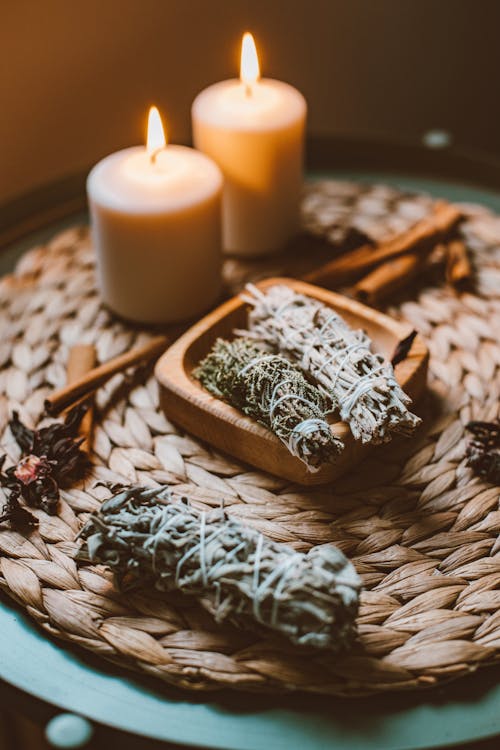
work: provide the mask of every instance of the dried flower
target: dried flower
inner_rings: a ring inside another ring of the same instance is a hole
[[[465,428],[472,433],[473,437],[468,446],[466,451],[467,461],[467,465],[473,469],[475,473],[494,484],[500,485],[500,418],[493,422],[470,421]]]
[[[398,342],[393,355],[391,359],[391,365],[394,367],[401,362],[406,358],[412,346],[414,340],[418,334],[416,330],[413,330],[410,334]]]
[[[396,381],[392,366],[381,355],[371,352],[371,341],[364,331],[351,329],[341,316],[318,301],[297,293],[287,286],[278,285],[270,288],[264,293],[252,286],[247,287],[249,293],[243,297],[252,307],[249,313],[248,331],[238,331],[268,345],[298,364],[338,406],[341,419],[348,423],[354,438],[363,442],[377,444],[389,441],[393,432],[410,435],[421,420],[406,408],[411,401]]]
[[[325,419],[327,400],[314,385],[310,384],[299,369],[283,357],[271,354],[262,347],[249,339],[238,338],[232,341],[217,340],[211,352],[200,364],[194,374],[211,393],[227,401],[268,428],[287,446],[291,453],[304,462],[310,471],[318,470],[322,464],[332,461],[343,449],[343,443],[332,431]]]
[[[22,484],[27,485],[47,477],[51,471],[51,465],[46,457],[40,457],[31,454],[20,460],[14,470],[14,475]]]
[[[9,520],[13,526],[33,526],[37,524],[36,518],[18,503],[21,497],[29,507],[39,507],[51,515],[56,512],[59,495],[59,487],[83,477],[89,465],[87,455],[79,449],[82,439],[78,439],[78,429],[87,407],[83,405],[76,405],[67,415],[63,422],[58,421],[38,430],[31,430],[20,421],[18,413],[14,412],[10,424],[11,431],[24,455],[17,465],[2,472],[6,456],[0,457],[0,485],[9,490],[8,498],[0,522]]]
[[[175,503],[169,487],[154,489],[137,487],[125,489],[103,503],[98,513],[91,518],[80,534],[87,542],[79,556],[109,565],[115,573],[119,585],[124,588],[154,584],[157,589],[167,591],[176,590],[196,597],[201,605],[211,613],[217,622],[229,622],[243,628],[279,633],[295,644],[337,651],[350,645],[355,633],[354,622],[358,607],[360,580],[353,566],[333,544],[318,547],[304,555],[285,545],[271,541],[255,530],[227,517],[222,509],[209,512],[200,512],[189,506],[185,497]]]

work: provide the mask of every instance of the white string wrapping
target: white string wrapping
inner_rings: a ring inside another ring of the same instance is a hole
[[[306,380],[301,370],[284,357],[267,353],[266,349],[247,339],[238,338],[231,341],[218,339],[207,356],[193,373],[211,393],[224,399],[267,427],[285,444],[290,452],[304,463],[310,472],[316,472],[326,463],[333,462],[343,449],[343,441],[333,433],[325,417],[329,409],[329,401],[317,387]]]
[[[354,623],[359,601],[360,580],[353,566],[339,549],[330,544],[319,547],[306,554],[270,540],[257,531],[227,517],[222,509],[209,512],[195,510],[183,499],[175,501],[168,486],[157,488],[125,488],[103,503],[98,513],[91,517],[80,535],[87,541],[79,557],[106,564],[112,568],[120,587],[154,586],[163,591],[178,591],[195,597],[213,616],[217,622],[229,622],[237,626],[281,634],[294,644],[337,651],[351,644],[355,634]]]
[[[365,331],[352,329],[341,316],[318,301],[299,294],[286,285],[276,285],[263,292],[249,284],[242,298],[251,305],[248,319],[248,330],[236,332],[268,345],[300,366],[303,371],[313,378],[339,411],[340,418],[348,423],[355,439],[374,444],[389,442],[393,433],[411,434],[421,420],[406,407],[412,402],[396,381],[392,365],[380,355],[371,351],[371,342]]]

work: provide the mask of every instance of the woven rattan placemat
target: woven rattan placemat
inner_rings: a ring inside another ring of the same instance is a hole
[[[426,337],[431,351],[429,391],[420,408],[426,423],[416,438],[379,449],[364,465],[331,486],[306,490],[243,466],[178,431],[158,410],[158,387],[149,372],[138,383],[119,375],[99,391],[93,476],[80,486],[64,492],[58,517],[38,511],[39,529],[26,538],[4,526],[0,529],[1,585],[46,632],[121,664],[189,689],[236,688],[258,690],[297,689],[321,693],[359,695],[389,690],[428,687],[500,660],[500,599],[499,490],[474,476],[464,462],[465,424],[471,419],[492,419],[497,415],[500,386],[500,218],[479,207],[466,206],[467,218],[462,230],[473,255],[476,270],[475,291],[458,296],[446,287],[424,288],[405,295],[389,312],[406,319]],[[108,493],[99,482],[172,483],[202,507],[217,507],[223,498],[227,511],[275,539],[302,549],[334,541],[355,563],[365,585],[359,617],[359,644],[353,653],[340,657],[303,653],[272,640],[218,626],[194,603],[152,592],[121,596],[104,567],[76,566],[74,537],[84,520]],[[73,228],[58,235],[46,245],[24,255],[13,275],[0,280],[0,432],[2,448],[14,462],[19,454],[6,422],[14,408],[28,424],[36,422],[50,389],[64,385],[68,348],[78,342],[95,342],[101,361],[117,355],[151,334],[115,320],[101,306],[95,290],[92,248],[87,228]],[[322,182],[310,186],[304,200],[304,226],[335,243],[349,242],[358,231],[378,239],[409,226],[430,208],[428,197],[405,195],[384,186],[364,187],[348,183]],[[303,271],[326,254],[313,249],[261,262],[226,261],[227,283],[235,289],[250,278]]]

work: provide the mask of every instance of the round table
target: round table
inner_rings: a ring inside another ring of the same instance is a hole
[[[487,669],[436,691],[387,695],[350,700],[299,695],[280,696],[237,694],[194,694],[181,692],[117,669],[82,652],[52,640],[6,598],[0,598],[0,678],[9,684],[59,709],[80,714],[95,722],[143,737],[198,747],[227,748],[233,750],[258,750],[271,747],[277,750],[322,750],[326,748],[348,750],[413,750],[439,747],[478,740],[500,734],[500,668]],[[500,212],[500,190],[480,188],[471,184],[404,175],[339,170],[326,176],[392,184],[411,190],[420,190],[455,201],[478,202]],[[5,273],[25,249],[44,240],[60,228],[86,220],[84,213],[70,216],[9,246],[0,255],[0,272]]]

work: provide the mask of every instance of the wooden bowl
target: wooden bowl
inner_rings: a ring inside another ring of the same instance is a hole
[[[331,429],[345,441],[345,449],[334,463],[325,465],[315,473],[309,472],[303,463],[291,454],[283,443],[270,431],[225,402],[211,395],[192,375],[192,371],[209,352],[218,337],[231,339],[235,328],[246,327],[248,305],[237,295],[203,318],[178,339],[157,362],[155,373],[160,385],[161,405],[168,418],[190,433],[248,464],[286,479],[305,485],[325,484],[335,479],[352,467],[370,452],[371,447],[354,440],[346,423],[338,421],[331,424]],[[301,293],[320,301],[342,315],[351,326],[364,329],[373,342],[373,349],[390,359],[398,342],[410,333],[409,327],[356,301],[318,287],[288,278],[271,278],[256,284],[259,289],[264,290],[276,284],[284,284]],[[407,357],[395,367],[395,375],[400,385],[413,400],[417,399],[425,386],[429,351],[419,334],[415,339]]]

